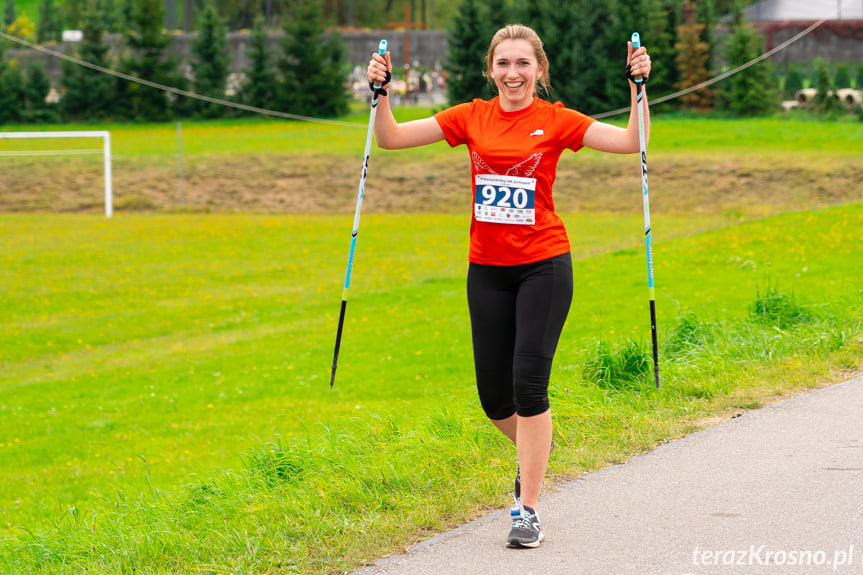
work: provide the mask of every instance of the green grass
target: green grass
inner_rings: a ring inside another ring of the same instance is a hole
[[[133,214],[120,210],[111,221],[97,215],[0,213],[0,573],[136,572],[141,573],[340,573],[507,503],[515,454],[483,418],[475,393],[465,291],[468,216],[425,213],[363,216],[335,388],[328,385],[352,216]],[[780,396],[835,380],[859,368],[863,342],[863,204],[847,203],[750,220],[737,217],[732,199],[714,211],[664,210],[653,221],[662,391],[653,391],[641,207],[622,213],[563,214],[573,244],[575,297],[556,357],[551,389],[556,443],[549,484],[615,462],[696,429],[704,419],[763,405]],[[806,166],[829,173],[836,157],[851,165],[863,144],[860,124],[782,117],[734,122],[676,116],[655,118],[650,155],[667,193],[675,162],[721,172],[726,161]],[[368,114],[356,112],[357,129],[257,119],[183,124],[184,153],[205,157],[281,154],[358,158]],[[161,164],[176,152],[176,125],[111,125],[115,154],[143,164]],[[373,153],[417,162],[460,154],[442,144],[419,150]],[[401,109],[401,120],[424,115],[428,109]],[[677,203],[686,198],[656,193],[657,201]],[[739,201],[757,201],[761,189],[751,189]],[[605,156],[583,154],[587,162],[606,162]]]
[[[0,525],[1,568],[11,573],[105,571],[339,573],[430,532],[460,523],[484,509],[505,504],[515,453],[484,423],[474,392],[464,290],[466,238],[464,217],[427,215],[373,216],[364,220],[335,389],[328,386],[350,217],[190,216],[100,216],[0,215],[4,293],[0,297],[0,488],[5,525]],[[770,394],[817,383],[838,369],[859,366],[863,279],[860,274],[863,204],[793,213],[696,234],[704,219],[668,218],[664,239],[654,245],[664,389],[656,394],[646,385],[595,385],[581,376],[598,341],[612,351],[649,340],[646,279],[639,218],[626,216],[567,216],[575,246],[576,297],[560,344],[552,386],[557,445],[551,473],[562,478],[618,460],[692,429],[693,421],[734,406],[755,406]],[[806,311],[812,321],[781,327],[750,320],[751,308],[769,287]]]
[[[671,115],[657,117],[652,121],[662,128],[654,130],[650,142],[651,157],[656,154],[753,154],[753,146],[757,149],[756,155],[774,156],[791,153],[855,155],[863,145],[863,123],[851,121],[817,121],[803,116],[789,115],[734,121],[710,117]],[[355,127],[256,118],[197,122],[182,122],[183,152],[189,154],[325,153],[357,157],[361,153],[368,121],[368,109],[360,109],[342,120],[355,123]],[[72,124],[19,127],[10,125],[9,130],[109,130],[112,134],[113,152],[119,156],[172,156],[177,154],[177,126],[173,124],[125,124],[113,123],[108,125],[96,124]],[[444,142],[430,147],[394,152],[375,150],[376,154],[397,154],[420,157],[435,156],[450,150]],[[394,110],[400,122],[425,117],[433,113],[435,109],[424,107],[399,107]],[[4,149],[12,149],[16,146],[33,146],[35,141],[4,141]],[[616,123],[626,122],[625,117],[611,119]]]

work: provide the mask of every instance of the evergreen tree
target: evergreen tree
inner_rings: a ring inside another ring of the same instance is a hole
[[[654,67],[649,78],[650,90],[653,95],[670,93],[681,81],[681,76],[679,68],[669,64],[676,60],[678,48],[675,42],[675,32],[679,33],[682,20],[679,2],[675,0],[648,0],[647,8],[648,14],[645,29],[640,34],[644,45],[648,48],[652,61],[661,64]]]
[[[63,118],[75,120],[108,119],[112,116],[112,105],[115,100],[116,80],[111,76],[65,60],[62,64],[62,84],[65,90],[65,94],[59,105]],[[94,0],[89,0],[83,16],[83,40],[76,52],[78,58],[98,66],[110,68],[109,47],[104,41],[103,17]]]
[[[723,82],[723,96],[729,109],[739,115],[755,115],[765,113],[775,108],[779,102],[776,87],[776,77],[769,62],[762,61],[731,76]],[[736,10],[733,30],[726,43],[725,57],[730,67],[735,68],[748,62],[760,55],[763,40],[744,19],[742,10],[739,6]]]
[[[51,88],[51,82],[41,62],[35,62],[28,66],[26,73],[25,98],[26,102],[24,116],[27,123],[37,123],[56,122],[58,118],[55,110],[45,100]]]
[[[694,4],[696,16],[696,22],[704,26],[701,36],[701,40],[709,45],[709,53],[712,61],[715,50],[715,39],[713,35],[713,30],[717,23],[716,8],[715,0],[696,0]],[[709,61],[707,67],[711,67]]]
[[[576,30],[577,45],[575,74],[579,94],[573,105],[585,114],[594,114],[628,106],[630,102],[630,92],[625,75],[626,53],[626,42],[631,38],[631,34],[639,29],[635,23],[640,21],[633,15],[639,12],[638,2],[624,6],[619,2],[606,2],[602,0],[579,0],[578,7],[583,16]],[[619,18],[619,10],[633,10],[632,17]],[[649,46],[649,39],[644,37],[644,45]]]
[[[132,26],[124,34],[124,41],[130,52],[121,61],[121,68],[124,73],[160,84],[173,85],[178,81],[175,62],[166,58],[164,53],[171,40],[163,31],[163,0],[136,0]],[[170,109],[168,100],[162,91],[136,83],[125,82],[118,85],[118,100],[125,108],[120,112],[133,119],[141,121],[163,121],[170,118]]]
[[[192,51],[195,62],[194,66],[195,74],[194,87],[197,94],[218,98],[224,98],[228,73],[227,36],[227,29],[224,22],[219,16],[213,4],[208,1],[198,19],[198,28],[196,37],[192,45]],[[219,105],[197,100],[195,106],[199,114],[206,118],[214,118],[224,114],[225,109]]]
[[[489,31],[488,35],[489,41],[495,32],[504,26],[512,23],[510,15],[510,11],[505,1],[506,0],[488,0],[488,6],[489,10],[488,27]]]
[[[251,68],[248,72],[246,82],[243,88],[243,98],[245,103],[254,107],[265,108],[272,105],[277,92],[277,83],[272,64],[272,54],[268,47],[268,32],[265,26],[265,19],[262,15],[255,18],[249,41]]]
[[[14,0],[6,0],[5,5],[5,13],[4,20],[5,24],[4,28],[9,28],[16,21],[17,17],[14,4]]]
[[[546,14],[546,8],[544,0],[521,0],[517,5],[514,11],[518,16],[518,21],[532,28],[543,36],[540,32],[545,22]]]
[[[135,0],[123,0],[120,9],[120,25],[123,31],[132,29],[135,25]]]
[[[348,112],[348,94],[345,84],[347,76],[347,65],[344,47],[338,34],[334,32],[324,35],[324,24],[320,0],[298,0],[283,27],[285,36],[282,42],[283,55],[278,64],[282,77],[282,84],[277,98],[281,109],[294,114],[331,117],[343,115]]]
[[[120,32],[120,24],[117,6],[115,0],[104,0],[101,4],[100,9],[101,9],[103,25],[103,30],[108,33]]]
[[[59,41],[62,33],[62,28],[59,21],[57,11],[52,0],[43,0],[39,9],[39,21],[37,29],[37,41],[40,43],[52,40]]]
[[[0,64],[0,124],[19,123],[23,121],[26,107],[26,90],[24,77],[17,63],[3,60]]]
[[[589,113],[603,112],[612,109],[628,107],[630,103],[630,91],[624,75],[626,62],[626,43],[631,37],[632,33],[643,29],[643,24],[648,21],[648,6],[644,0],[613,0],[608,3],[604,13],[604,20],[596,22],[592,30],[587,30],[584,42],[588,42],[582,49],[584,54],[589,50],[594,50],[596,61],[602,84],[601,98],[592,104]],[[586,9],[597,10],[600,3],[596,0],[588,0]],[[643,45],[650,49],[653,41],[642,34]],[[591,35],[595,41],[590,42]]]
[[[851,87],[851,79],[847,69],[847,66],[843,64],[839,64],[837,67],[837,71],[833,81],[834,86],[836,90],[844,89]]]
[[[491,37],[487,37],[488,19],[486,8],[480,0],[462,0],[458,12],[449,31],[447,61],[444,68],[448,75],[447,81],[448,99],[450,104],[468,102],[475,98],[488,99],[492,93],[484,73],[487,68],[485,57]]]
[[[859,66],[856,74],[854,86],[856,90],[863,90],[863,66]]]
[[[63,0],[61,11],[62,15],[62,22],[66,29],[79,30],[83,28],[83,16],[85,9],[85,0]]]
[[[11,93],[7,86],[8,76],[10,64],[5,58],[5,50],[6,42],[0,42],[0,126],[11,122],[11,112],[15,104]]]
[[[680,40],[675,46],[677,52],[676,63],[680,76],[680,80],[676,87],[680,89],[685,89],[710,79],[711,74],[707,67],[709,59],[709,45],[702,40],[704,25],[697,22],[695,12],[689,0],[684,1],[684,24],[678,28],[678,36]],[[706,111],[712,109],[714,100],[713,90],[708,86],[680,97],[683,106],[696,111]]]
[[[536,30],[543,42],[548,60],[548,79],[551,85],[551,93],[547,95],[539,95],[552,101],[560,101],[573,109],[579,106],[578,99],[584,86],[583,79],[578,76],[580,54],[576,51],[580,41],[579,34],[579,24],[581,17],[579,5],[565,0],[546,0],[538,10],[544,11],[547,17],[542,20],[543,24]]]
[[[795,100],[797,92],[803,88],[803,79],[796,66],[792,62],[788,67],[788,71],[784,82],[783,95],[786,100]]]
[[[832,80],[830,76],[829,66],[826,61],[819,57],[814,61],[816,82],[812,85],[816,90],[816,94],[813,102],[815,113],[826,115],[832,115],[837,113],[841,110],[842,106],[841,102],[834,96],[834,88]]]

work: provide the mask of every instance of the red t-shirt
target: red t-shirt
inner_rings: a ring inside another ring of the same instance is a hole
[[[502,111],[497,97],[488,101],[478,100],[454,106],[434,115],[451,147],[466,144],[471,155],[471,177],[474,205],[470,234],[469,262],[496,265],[519,265],[547,259],[571,251],[563,221],[554,211],[552,193],[558,159],[564,149],[579,150],[586,130],[594,120],[574,110],[536,98],[528,108],[514,112]]]

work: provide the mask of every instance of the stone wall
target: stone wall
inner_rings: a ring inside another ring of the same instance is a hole
[[[394,67],[400,69],[404,64],[405,35],[403,31],[383,30],[385,31],[347,31],[341,33],[346,48],[347,58],[351,65],[365,67],[372,53],[377,50],[380,40],[386,39],[391,52]],[[433,69],[443,64],[445,60],[447,47],[446,40],[447,32],[440,30],[427,31],[423,30],[414,30],[410,32],[409,45],[411,64]],[[7,50],[6,57],[10,59],[17,59],[24,64],[34,60],[42,61],[54,85],[58,84],[61,74],[60,60],[50,55],[24,48]],[[248,68],[250,64],[248,53],[248,33],[234,32],[228,34],[228,50],[230,57],[230,71],[239,72]],[[194,36],[186,33],[174,34],[174,41],[169,51],[189,67],[192,60],[191,50]],[[112,51],[115,57],[123,50],[121,36],[112,34],[106,36],[106,42],[112,46]],[[65,42],[46,46],[52,50],[66,54],[74,54],[76,43]],[[278,53],[281,49],[280,39],[283,35],[281,31],[274,31],[270,39],[270,48]]]

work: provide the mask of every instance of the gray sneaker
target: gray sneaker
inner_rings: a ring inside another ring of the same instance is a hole
[[[538,547],[544,538],[537,513],[533,508],[523,505],[511,508],[511,516],[513,524],[507,540],[507,546],[513,548],[534,548]]]

